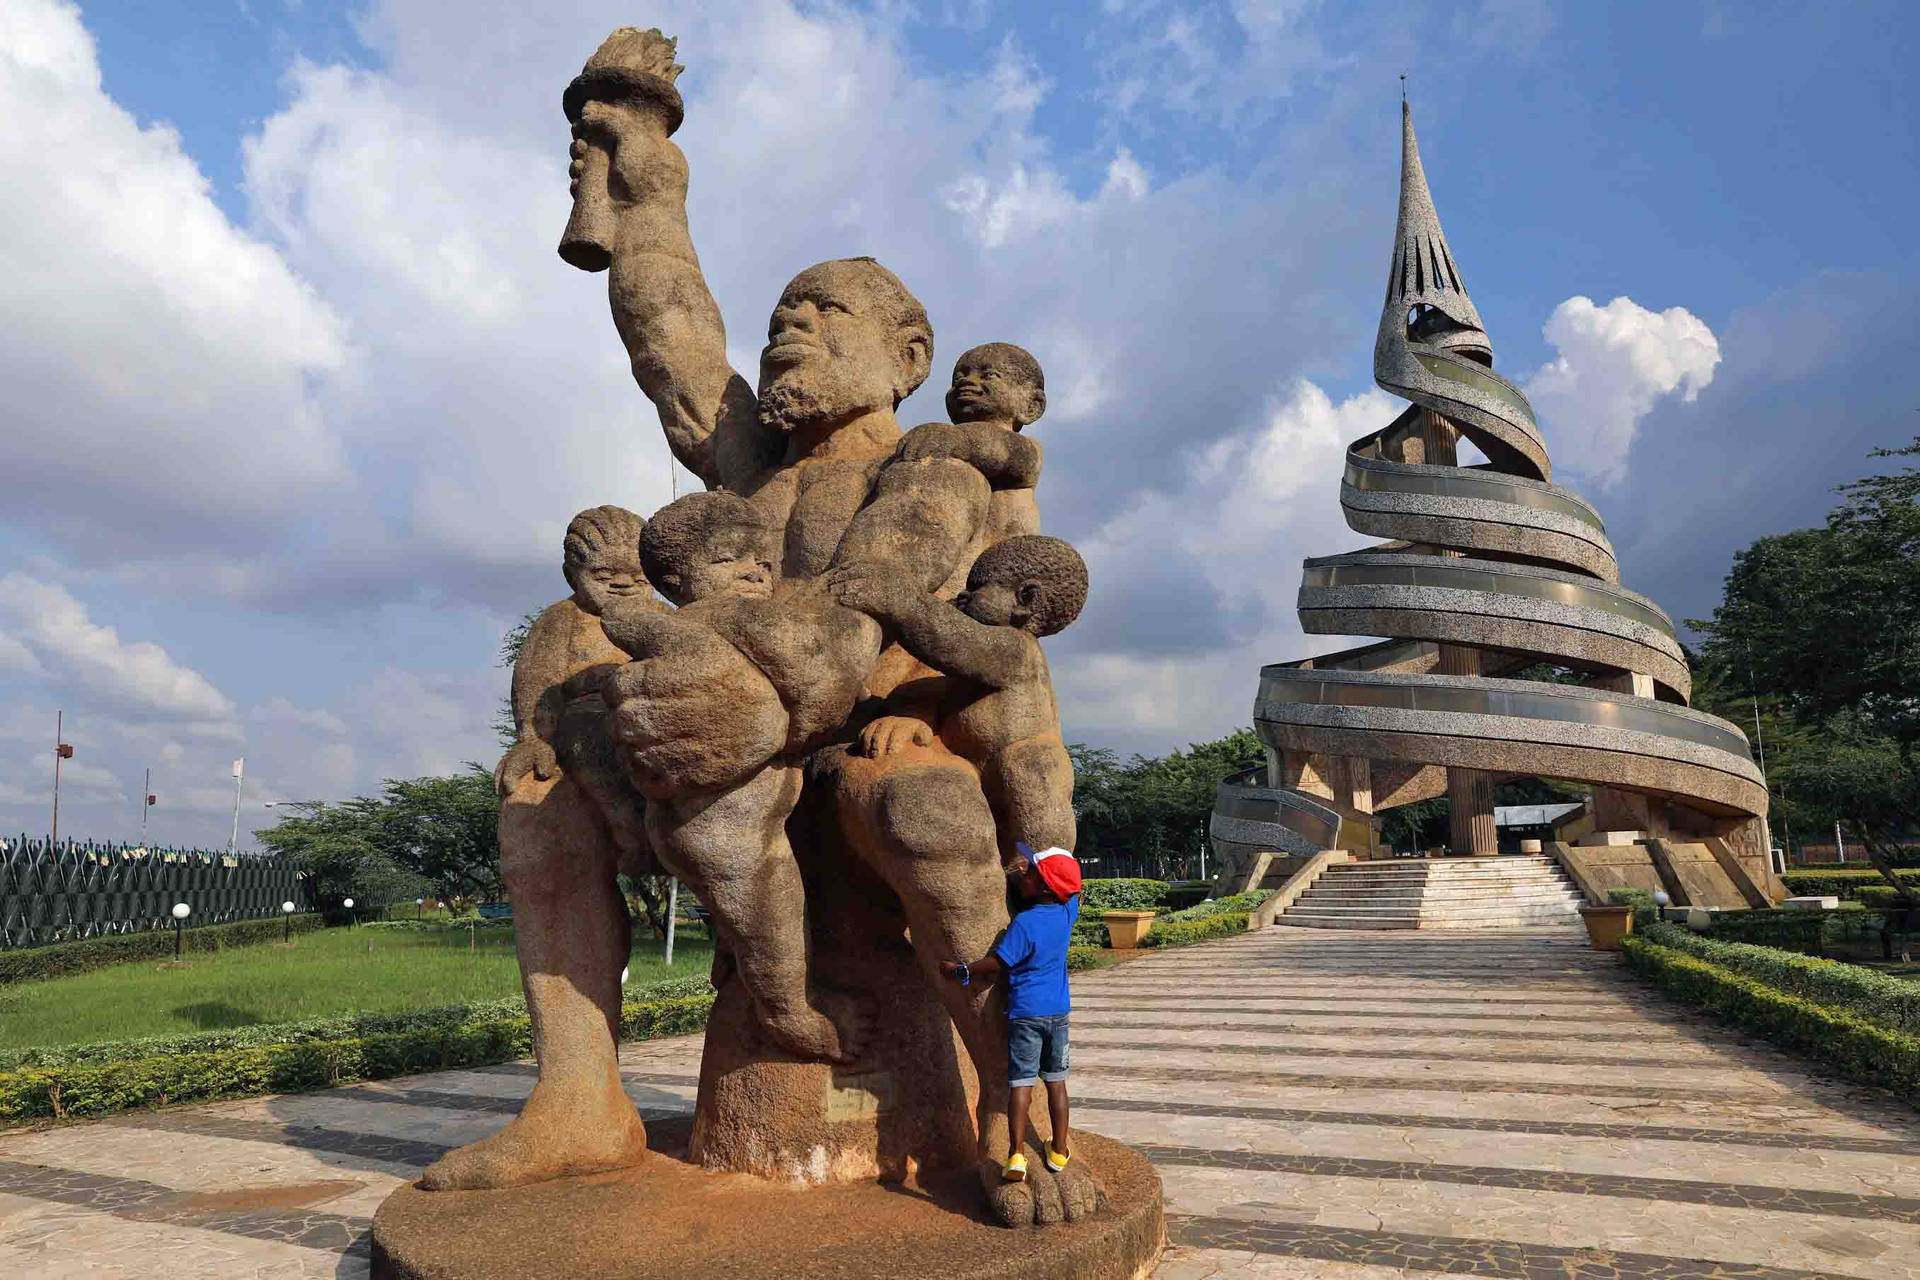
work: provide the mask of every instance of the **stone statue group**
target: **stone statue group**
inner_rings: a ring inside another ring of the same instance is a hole
[[[1071,624],[1086,600],[1087,569],[1070,544],[1039,534],[1040,446],[1024,433],[1046,409],[1043,371],[1030,353],[1005,342],[973,347],[955,363],[945,403],[949,419],[903,431],[895,411],[933,369],[933,331],[924,307],[896,276],[870,257],[821,262],[792,279],[774,307],[755,385],[728,366],[723,326],[686,223],[687,160],[670,138],[683,119],[670,38],[625,27],[608,38],[568,89],[574,206],[560,254],[580,269],[608,272],[613,320],[676,458],[706,485],[644,519],[615,505],[580,512],[564,536],[564,573],[573,593],[538,615],[512,673],[518,739],[499,764],[500,842],[541,1076],[522,1113],[499,1134],[450,1153],[426,1172],[430,1189],[502,1187],[640,1164],[647,1136],[619,1078],[620,985],[631,937],[616,875],[659,868],[688,884],[713,919],[718,947],[692,1154],[708,1166],[812,1183],[904,1174],[916,1166],[983,1163],[1006,1144],[1006,1022],[1000,993],[938,980],[939,960],[983,955],[1008,920],[1004,870],[1015,843],[1073,848],[1072,774],[1041,639]],[[1082,1216],[1099,1193],[1079,1169],[1013,1186],[982,1177],[993,1212],[1006,1223]]]

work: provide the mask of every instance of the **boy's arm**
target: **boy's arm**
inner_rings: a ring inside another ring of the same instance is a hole
[[[1038,482],[1042,464],[1042,451],[1038,441],[1015,432],[983,424],[926,423],[915,428],[904,437],[895,455],[899,461],[916,461],[934,458],[954,458],[969,463],[987,479],[992,488],[1033,488]]]
[[[1004,688],[1028,676],[1030,636],[1016,628],[987,626],[974,620],[952,604],[916,590],[910,583],[851,567],[832,571],[826,585],[842,604],[868,614],[895,631],[902,646],[916,658],[939,671],[993,688]]]

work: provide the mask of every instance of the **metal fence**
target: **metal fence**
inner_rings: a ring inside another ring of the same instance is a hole
[[[58,844],[24,836],[0,839],[0,950],[171,926],[171,908],[183,901],[193,910],[188,922],[194,926],[281,914],[282,902],[307,900],[297,870],[273,856],[63,840]]]

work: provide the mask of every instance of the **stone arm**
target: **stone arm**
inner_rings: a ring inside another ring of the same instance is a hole
[[[785,442],[759,424],[754,390],[728,363],[724,325],[695,253],[686,219],[687,161],[669,135],[669,121],[653,103],[590,101],[573,126],[571,177],[576,207],[574,225],[585,228],[563,245],[563,257],[588,270],[610,267],[609,298],[615,323],[627,350],[635,380],[655,406],[674,457],[710,487],[743,487],[778,458]]]
[[[899,462],[914,462],[937,458],[953,458],[967,463],[980,472],[993,489],[1029,489],[1037,486],[1042,466],[1042,448],[1037,440],[988,424],[925,423],[907,433],[894,455]]]
[[[516,740],[496,769],[496,788],[503,797],[529,772],[543,782],[553,777],[558,764],[551,744],[565,705],[565,686],[572,649],[572,632],[578,608],[570,598],[551,605],[540,614],[531,625],[514,664],[510,695],[511,710],[516,729]]]
[[[832,572],[827,587],[846,606],[868,614],[892,631],[909,654],[942,673],[993,689],[1002,689],[1031,677],[1031,661],[1037,649],[1032,636],[1015,628],[984,625],[970,617],[952,604],[912,588],[908,583],[851,569]]]

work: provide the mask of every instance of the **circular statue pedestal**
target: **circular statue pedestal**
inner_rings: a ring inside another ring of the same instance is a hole
[[[1081,1221],[1009,1231],[984,1219],[978,1179],[970,1172],[934,1177],[915,1185],[857,1183],[818,1187],[785,1186],[744,1175],[711,1173],[687,1163],[681,1142],[653,1152],[644,1168],[496,1191],[426,1191],[410,1184],[391,1194],[374,1216],[373,1276],[378,1280],[516,1280],[529,1276],[740,1280],[785,1275],[830,1278],[941,1276],[945,1280],[1141,1279],[1152,1272],[1165,1242],[1160,1179],[1144,1157],[1115,1141],[1076,1132],[1074,1158],[1095,1173],[1106,1194],[1101,1209]]]

